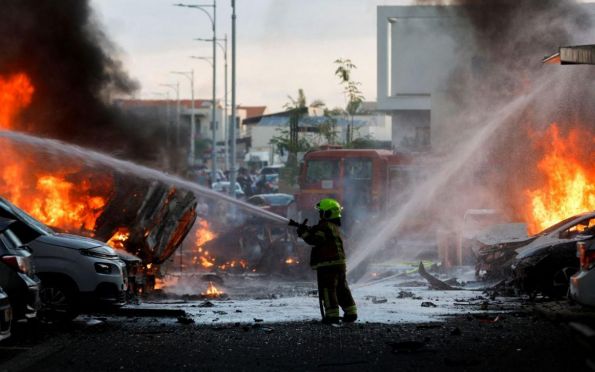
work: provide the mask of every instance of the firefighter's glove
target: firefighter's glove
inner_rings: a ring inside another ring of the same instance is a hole
[[[301,225],[297,227],[297,233],[298,237],[302,237],[302,236],[308,229],[308,227],[304,225]]]

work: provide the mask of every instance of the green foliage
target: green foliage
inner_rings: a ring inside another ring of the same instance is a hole
[[[348,144],[352,141],[353,135],[353,116],[357,113],[360,106],[364,99],[363,94],[360,89],[361,83],[351,80],[352,71],[357,68],[350,59],[338,59],[333,62],[337,65],[335,73],[344,89],[344,93],[346,96],[348,101],[344,111],[350,116],[351,124],[347,127],[346,144]]]
[[[285,128],[279,128],[276,130],[279,134],[272,137],[269,143],[275,146],[276,150],[282,155],[286,152],[293,153],[309,151],[313,146],[304,138],[298,138],[296,146],[292,145],[290,138],[290,130]]]
[[[341,86],[343,85],[345,95],[347,96],[348,102],[345,111],[351,116],[355,115],[364,99],[363,94],[360,89],[361,83],[351,79],[352,71],[358,67],[349,59],[338,59],[333,62],[338,66],[334,74],[339,78]]]
[[[284,105],[283,107],[288,110],[302,109],[307,107],[306,104],[306,98],[303,89],[299,88],[301,89],[298,89],[298,94],[297,98],[294,99],[292,96],[288,95],[289,102],[285,104]]]

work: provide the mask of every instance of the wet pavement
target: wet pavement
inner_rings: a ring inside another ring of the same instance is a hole
[[[63,331],[54,333],[38,343],[21,341],[22,349],[15,349],[19,343],[13,341],[13,349],[1,348],[2,370],[47,371],[82,371],[131,370],[148,371],[181,370],[365,370],[381,368],[391,370],[461,370],[494,371],[499,370],[536,371],[585,370],[584,359],[576,345],[571,331],[566,325],[553,323],[525,313],[496,316],[489,314],[459,315],[440,323],[381,324],[361,323],[349,326],[335,327],[314,322],[274,323],[255,322],[219,325],[181,324],[174,319],[127,317],[95,317],[78,320]]]

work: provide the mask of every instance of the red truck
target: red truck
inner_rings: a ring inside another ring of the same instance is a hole
[[[337,199],[345,208],[344,219],[348,227],[352,222],[376,215],[391,206],[398,205],[406,195],[405,190],[415,176],[414,168],[410,157],[403,154],[396,154],[388,150],[366,149],[330,149],[311,151],[305,154],[303,164],[300,169],[299,182],[299,192],[295,195],[297,212],[296,218],[309,218],[311,222],[317,221],[317,216],[313,206],[322,198],[328,197]]]

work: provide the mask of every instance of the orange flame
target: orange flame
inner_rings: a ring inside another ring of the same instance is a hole
[[[203,246],[208,242],[217,237],[217,236],[214,232],[210,230],[210,226],[206,220],[198,220],[195,232],[195,244],[197,256],[193,257],[193,263],[198,264],[205,268],[212,268],[215,264],[215,258],[209,256],[209,251],[204,251]]]
[[[170,276],[166,276],[162,278],[155,278],[155,282],[154,289],[157,290],[162,289],[166,287],[174,286],[178,283],[179,279],[178,277]]]
[[[110,195],[112,182],[109,176],[94,177],[92,183],[88,176],[83,176],[80,167],[73,166],[72,162],[65,164],[61,161],[59,170],[48,170],[48,160],[38,155],[23,151],[9,144],[1,144],[0,149],[0,157],[4,163],[0,171],[0,194],[28,212],[43,223],[71,232],[86,232],[92,234],[96,220],[107,203],[106,195]],[[11,130],[16,128],[18,114],[31,103],[35,89],[27,75],[23,73],[18,73],[8,77],[0,77],[0,129]]]
[[[541,141],[545,141],[549,150],[537,165],[539,170],[545,177],[546,181],[541,188],[526,191],[529,201],[528,229],[532,233],[536,233],[570,216],[595,209],[595,137],[588,133],[582,133],[576,129],[572,129],[565,138],[561,133],[557,124],[551,124]]]
[[[6,78],[0,77],[0,129],[13,129],[15,124],[14,121],[17,115],[30,104],[34,91],[34,87],[26,74],[22,73],[18,73]]]
[[[299,260],[293,257],[290,257],[286,259],[285,262],[288,265],[292,265],[299,264]]]
[[[206,292],[200,293],[204,296],[213,298],[222,296],[223,294],[223,292],[216,288],[213,283],[209,281],[208,283],[208,287]]]
[[[114,248],[119,249],[125,249],[125,242],[129,239],[130,233],[131,232],[127,229],[129,228],[121,227],[117,229],[117,230],[114,234],[107,242],[108,245]],[[146,268],[150,268],[151,263],[150,265],[149,263]]]

